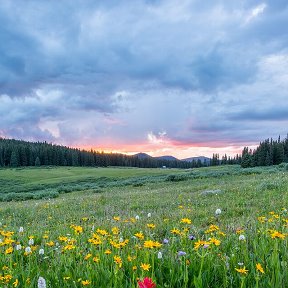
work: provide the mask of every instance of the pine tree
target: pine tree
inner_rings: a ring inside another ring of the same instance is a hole
[[[37,156],[35,160],[35,166],[41,166],[40,158]]]

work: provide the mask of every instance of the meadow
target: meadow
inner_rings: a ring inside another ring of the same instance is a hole
[[[287,251],[288,221],[288,178],[287,163],[276,166],[244,169],[237,166],[212,167],[189,170],[162,169],[46,167],[42,168],[8,169],[0,170],[0,274],[0,287],[149,287],[288,287],[288,255]]]

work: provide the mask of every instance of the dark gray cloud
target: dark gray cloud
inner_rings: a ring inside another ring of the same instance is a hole
[[[233,145],[237,142],[257,142],[275,133],[284,133],[287,126],[287,110],[288,32],[288,8],[287,1],[229,1],[219,0],[209,4],[198,0],[138,1],[69,1],[3,0],[0,4],[0,61],[0,133],[9,137],[32,139],[47,139],[66,144],[84,143],[101,145],[101,141],[125,144],[150,140],[161,144],[165,139],[180,144],[206,143],[210,145]],[[156,136],[164,132],[166,136],[158,141]],[[277,108],[277,103],[283,103],[282,108]]]

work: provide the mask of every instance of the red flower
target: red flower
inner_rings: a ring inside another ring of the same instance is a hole
[[[152,288],[156,287],[156,285],[151,278],[145,277],[142,282],[140,281],[138,282],[139,288]]]

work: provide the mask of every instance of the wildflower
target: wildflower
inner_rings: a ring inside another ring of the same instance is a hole
[[[206,248],[208,248],[210,244],[211,243],[203,240],[200,240],[194,243],[194,249],[197,250],[201,247]]]
[[[86,286],[90,284],[92,282],[88,280],[82,280],[81,283],[83,286]]]
[[[84,260],[88,260],[92,255],[93,254],[89,253],[84,257]]]
[[[52,241],[48,242],[45,244],[50,247],[54,246],[56,244]]]
[[[165,238],[163,240],[163,244],[168,244],[169,242],[169,240]]]
[[[241,234],[239,237],[239,241],[245,241],[246,237],[245,239],[245,235]]]
[[[135,236],[139,239],[142,240],[144,239],[144,236],[142,232],[137,232],[139,233],[135,233],[134,236]]]
[[[144,248],[148,248],[152,249],[154,248],[158,248],[162,246],[162,244],[157,241],[148,240],[144,242]]]
[[[30,246],[34,245],[34,239],[32,238],[30,238],[28,242],[29,247]]]
[[[181,233],[182,232],[178,229],[174,228],[171,230],[169,231],[173,234],[177,234],[180,235]]]
[[[31,254],[32,252],[32,251],[31,247],[27,246],[25,249],[25,255]]]
[[[114,262],[118,265],[120,266],[118,267],[122,267],[122,260],[120,256],[114,256]]]
[[[259,263],[257,263],[256,266],[256,270],[262,273],[263,275],[265,273],[263,268],[261,264]]]
[[[138,284],[139,288],[152,288],[156,287],[156,285],[151,278],[146,277],[142,280],[144,281],[139,281]]]
[[[157,226],[156,225],[151,223],[152,224],[147,224],[147,227],[151,229],[153,229]]]
[[[148,213],[147,216],[149,219],[151,217],[151,213]]]
[[[13,251],[13,247],[10,247],[5,250],[5,254],[11,254]]]
[[[157,259],[162,259],[163,255],[162,257],[162,252],[159,251],[157,257],[159,258]]]
[[[39,250],[39,255],[44,255],[44,249],[42,248],[40,249]]]
[[[219,246],[221,243],[221,241],[215,238],[211,238],[210,241],[210,243],[215,244],[213,245]]]
[[[106,249],[104,253],[107,254],[107,255],[112,253],[111,250],[107,249]]]
[[[277,238],[281,238],[283,241],[285,238],[285,234],[281,233],[278,231],[274,230],[271,234],[271,238],[273,239]]]
[[[150,271],[148,270],[152,267],[151,266],[150,264],[141,263],[140,268],[141,266],[142,270],[146,271]]]
[[[137,266],[134,265],[132,268],[133,271],[137,270]]]
[[[119,228],[117,227],[113,227],[111,230],[113,234],[114,235],[118,235],[119,233]]]
[[[70,276],[64,276],[63,279],[65,280],[69,280],[70,278]]]
[[[100,260],[100,258],[96,256],[95,257],[94,256],[92,260],[94,261],[92,262],[98,263]]]
[[[222,213],[221,209],[217,208],[219,209],[216,209],[215,214],[217,216],[221,214]]]
[[[113,219],[115,221],[120,221],[120,217],[118,216],[114,216]]]
[[[137,221],[140,219],[139,215],[136,215],[135,218]]]
[[[38,288],[46,288],[46,282],[44,278],[43,277],[39,277],[38,280]]]
[[[236,271],[242,275],[242,274],[245,275],[249,272],[247,271],[249,270],[245,269],[245,265],[243,268],[235,268]]]
[[[189,235],[188,237],[190,241],[191,239],[191,241],[196,239],[197,238],[193,235]]]
[[[180,256],[185,256],[186,254],[186,252],[180,250],[180,252],[179,250],[177,254],[180,258]]]
[[[17,279],[12,283],[13,287],[17,287],[19,283],[18,279]]]
[[[205,231],[206,234],[211,233],[217,231],[219,231],[219,227],[216,225],[211,225],[208,227],[210,228]]]
[[[23,233],[24,232],[24,228],[21,226],[19,229],[19,233]]]
[[[22,249],[22,248],[21,244],[17,244],[15,248],[17,251]]]
[[[193,222],[188,218],[182,218],[180,222],[184,224],[190,224]]]

